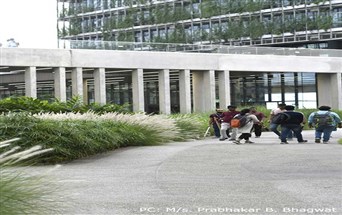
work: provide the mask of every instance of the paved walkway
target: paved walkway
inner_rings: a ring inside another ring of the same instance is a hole
[[[135,147],[125,148],[90,158],[69,163],[50,173],[58,182],[65,193],[69,203],[69,207],[65,208],[65,214],[117,215],[167,214],[245,214],[252,215],[281,214],[291,215],[318,214],[328,214],[341,215],[342,183],[342,145],[337,144],[337,140],[342,137],[342,128],[332,134],[331,144],[315,144],[312,130],[303,132],[304,138],[310,140],[305,144],[299,144],[295,141],[291,141],[289,145],[281,145],[273,133],[267,132],[262,134],[262,138],[252,138],[255,144],[236,145],[228,141],[220,141],[210,138],[204,140],[188,142],[172,143],[161,146]]]

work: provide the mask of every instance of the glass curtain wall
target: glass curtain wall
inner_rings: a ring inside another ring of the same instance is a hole
[[[316,83],[316,78],[314,73],[252,73],[254,74],[247,73],[245,74],[232,72],[230,81],[231,85],[231,99],[233,104],[245,106],[258,105],[262,105],[271,108],[275,107],[279,103],[286,103],[290,105],[293,105],[299,108],[316,108],[317,104]]]

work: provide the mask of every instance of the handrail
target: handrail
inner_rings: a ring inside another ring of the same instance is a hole
[[[261,55],[265,55],[304,56],[327,57],[342,57],[342,50],[332,49],[319,49],[297,48],[269,47],[245,46],[234,46],[211,44],[191,44],[169,43],[160,43],[138,42],[105,41],[87,40],[59,40],[59,47],[63,49],[94,49],[111,50],[134,51],[146,51],[169,52],[176,52],[209,53],[232,54],[242,54]]]

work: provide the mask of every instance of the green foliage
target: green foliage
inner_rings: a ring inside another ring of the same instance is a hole
[[[126,0],[116,6],[127,6],[123,14],[112,14],[111,19],[114,21],[105,21],[102,29],[102,35],[104,40],[115,39],[110,32],[114,29],[121,29],[115,33],[116,35],[116,40],[134,42],[134,34],[125,32],[130,28],[141,25],[166,24],[170,24],[176,26],[179,21],[183,20],[201,18],[210,21],[211,17],[232,14],[244,14],[241,16],[247,18],[255,15],[262,9],[278,8],[305,4],[319,9],[319,17],[307,17],[306,13],[301,14],[297,13],[295,18],[289,18],[285,15],[276,15],[268,22],[257,20],[245,21],[243,26],[239,21],[222,18],[220,22],[225,23],[226,21],[230,28],[219,31],[206,32],[199,29],[200,34],[193,29],[193,37],[190,37],[180,32],[175,33],[171,31],[163,38],[152,38],[153,42],[184,43],[192,43],[197,41],[206,40],[213,42],[220,42],[223,40],[239,39],[242,37],[251,37],[252,40],[259,39],[262,35],[269,34],[280,35],[287,32],[294,33],[297,31],[318,30],[322,29],[326,31],[332,27],[334,21],[328,11],[332,9],[328,7],[319,7],[316,5],[322,5],[329,0],[290,0],[286,1],[274,0],[235,0],[223,1],[211,0],[191,1],[196,7],[191,4],[184,4],[179,2],[151,3],[145,0],[134,1]],[[100,29],[95,29],[95,26],[80,26],[81,21],[76,14],[94,10],[93,6],[88,7],[80,3],[75,3],[75,6],[71,6],[67,11],[62,10],[62,14],[74,15],[73,17],[69,17],[70,25],[69,29],[59,29],[59,36],[74,35],[84,32],[92,32]],[[111,9],[119,2],[116,0],[110,0]],[[143,11],[149,11],[148,16]],[[239,18],[234,15],[232,19]]]
[[[17,112],[28,112],[33,114],[42,112],[45,113],[49,112],[56,113],[76,112],[83,113],[90,111],[97,113],[102,114],[106,112],[129,112],[129,108],[128,105],[124,105],[110,104],[101,105],[97,103],[92,103],[88,105],[83,104],[80,97],[74,97],[66,102],[62,102],[58,100],[49,103],[48,101],[22,96],[24,97],[11,97],[0,100],[0,113]]]
[[[176,120],[176,124],[178,128],[182,131],[180,136],[176,138],[176,140],[195,139],[202,137],[205,131],[208,126],[208,115],[205,113],[195,113],[191,114],[173,114],[169,117],[175,120]]]
[[[97,119],[94,113],[95,119],[75,119],[65,116],[64,119],[52,119],[35,117],[27,113],[11,113],[9,114],[0,116],[0,140],[10,139],[16,137],[21,139],[14,144],[26,149],[39,144],[45,149],[54,148],[52,152],[39,158],[39,162],[48,163],[58,163],[77,159],[85,157],[121,147],[128,146],[154,145],[176,140],[183,140],[193,138],[198,138],[203,132],[200,124],[196,118],[189,115],[166,118],[163,116],[146,116],[144,117],[132,115],[125,115],[134,120],[123,120]],[[179,131],[174,129],[180,127]],[[157,123],[161,120],[160,125]],[[140,122],[145,121],[145,123]]]

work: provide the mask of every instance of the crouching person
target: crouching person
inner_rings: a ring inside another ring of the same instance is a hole
[[[238,129],[238,133],[242,133],[241,134],[235,142],[233,143],[240,144],[242,143],[240,141],[244,139],[245,141],[245,143],[255,143],[249,140],[250,136],[251,138],[251,134],[254,124],[256,123],[260,123],[260,122],[255,115],[250,113],[250,109],[243,109],[237,117],[240,118],[240,126]]]

